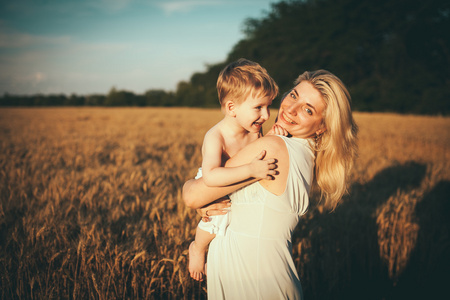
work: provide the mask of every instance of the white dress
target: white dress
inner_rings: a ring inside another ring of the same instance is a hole
[[[217,236],[210,244],[207,261],[207,283],[208,299],[291,299],[302,299],[302,289],[292,256],[291,235],[301,216],[306,212],[309,202],[308,195],[313,178],[314,160],[314,155],[306,139],[280,137],[285,141],[289,155],[289,171],[286,188],[283,194],[279,196],[273,194],[268,191],[257,182],[241,189],[230,195],[232,201],[231,212],[231,221],[224,236]]]

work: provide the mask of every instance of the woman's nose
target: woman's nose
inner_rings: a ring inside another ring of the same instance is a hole
[[[286,111],[287,109],[287,112],[293,115],[296,115],[297,114],[298,106],[299,108],[299,103],[297,102],[293,102],[288,105]]]

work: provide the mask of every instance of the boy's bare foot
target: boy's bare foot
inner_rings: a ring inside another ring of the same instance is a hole
[[[203,281],[205,274],[205,254],[198,246],[197,248],[194,240],[190,245],[189,248],[189,271],[192,278],[198,281]]]

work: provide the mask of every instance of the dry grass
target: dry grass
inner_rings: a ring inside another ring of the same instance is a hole
[[[221,118],[221,111],[200,109],[128,108],[113,109],[95,108],[47,108],[43,109],[0,109],[0,116],[0,274],[1,299],[95,298],[102,299],[197,299],[206,297],[205,284],[194,283],[187,274],[187,246],[193,237],[198,218],[193,211],[185,207],[180,197],[183,181],[194,176],[201,161],[200,148],[204,132]],[[450,264],[449,222],[450,168],[450,118],[356,113],[355,117],[360,127],[360,154],[353,175],[351,192],[332,214],[314,202],[294,234],[294,255],[307,299],[396,299],[400,296],[416,297],[429,296],[444,289]]]

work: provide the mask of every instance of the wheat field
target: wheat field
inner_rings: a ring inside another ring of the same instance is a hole
[[[0,274],[1,299],[206,299],[206,284],[195,282],[189,278],[187,270],[187,248],[193,237],[199,217],[181,201],[181,189],[184,182],[193,177],[201,163],[201,145],[204,133],[222,117],[219,109],[155,108],[1,108],[0,113]],[[394,299],[431,297],[445,291],[450,269],[450,118],[388,114],[354,113],[360,129],[359,140],[359,156],[351,177],[351,190],[334,212],[325,211],[313,193],[309,211],[300,221],[293,238],[293,254],[306,299]],[[265,129],[274,121],[275,110]]]

